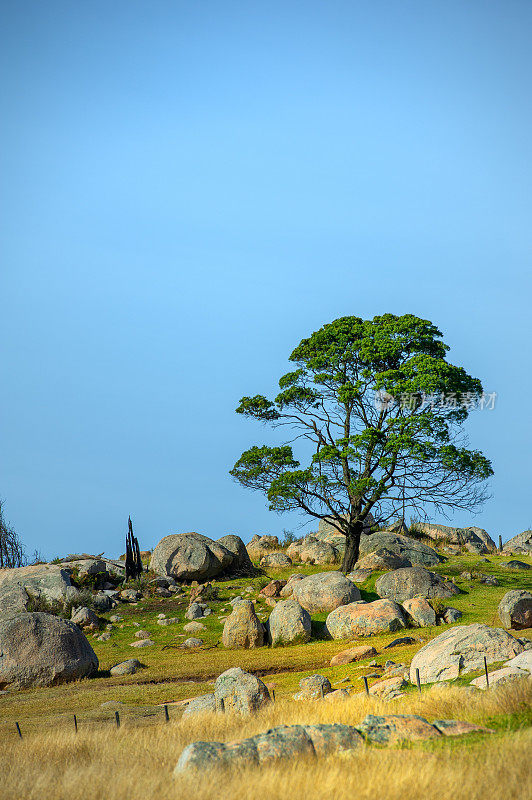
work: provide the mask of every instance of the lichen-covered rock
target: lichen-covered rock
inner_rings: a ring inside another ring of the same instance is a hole
[[[137,659],[128,659],[115,665],[111,667],[110,672],[111,676],[120,676],[132,674],[135,674],[142,665]]]
[[[429,604],[426,599],[419,597],[416,597],[403,601],[401,605],[414,625],[418,627],[428,627],[436,625],[436,615],[433,609]]]
[[[229,668],[216,679],[214,693],[217,709],[226,711],[234,710],[246,715],[258,710],[271,701],[269,692],[265,684],[258,678],[250,673],[246,672],[239,667]]]
[[[464,615],[461,611],[453,607],[449,607],[444,610],[443,616],[443,621],[447,624],[451,624],[456,622]]]
[[[532,530],[526,530],[508,540],[503,546],[503,552],[517,554],[532,554]]]
[[[344,650],[332,657],[330,662],[330,666],[337,666],[359,661],[377,654],[375,647],[363,645]]]
[[[262,646],[264,643],[264,627],[256,615],[253,604],[250,600],[241,600],[234,605],[232,613],[226,619],[222,636],[222,643],[227,648],[253,648]]]
[[[99,619],[93,610],[87,607],[77,607],[72,610],[71,621],[78,625],[82,628],[86,627],[90,627],[95,630],[99,628]]]
[[[4,616],[25,611],[29,608],[33,597],[45,600],[50,603],[71,600],[75,600],[79,593],[77,589],[72,585],[70,570],[51,564],[40,564],[10,569],[0,569],[0,615]]]
[[[231,566],[234,560],[234,554],[227,549],[220,543],[194,532],[166,536],[158,543],[153,552],[150,561],[150,569],[161,575],[169,575],[178,580],[206,580],[219,574]]]
[[[258,594],[263,597],[268,597],[272,598],[279,597],[281,589],[288,583],[284,580],[272,580]]]
[[[377,682],[370,687],[369,692],[370,695],[386,699],[391,695],[400,691],[406,687],[407,683],[402,675],[397,676],[393,676]]]
[[[470,526],[466,528],[459,528],[431,523],[416,523],[416,527],[421,530],[424,534],[437,542],[446,542],[452,545],[464,546],[474,552],[484,553],[491,552],[495,552],[497,548],[494,542],[485,530],[474,526]]]
[[[339,563],[341,559],[338,549],[328,542],[320,540],[313,535],[309,535],[303,541],[299,549],[298,555],[299,559],[302,563],[306,563],[318,565],[323,565]]]
[[[192,699],[188,704],[183,712],[182,719],[185,719],[190,717],[207,713],[216,713],[216,702],[214,693],[209,694],[201,695]]]
[[[406,627],[403,611],[399,605],[388,599],[383,599],[368,603],[352,603],[333,610],[328,616],[326,622],[326,627],[333,639],[346,639],[377,634],[385,632],[393,632]]]
[[[441,733],[423,717],[416,715],[387,715],[383,716],[367,715],[363,721],[357,727],[368,740],[382,744],[388,744],[403,741],[409,741],[426,740],[439,737]]]
[[[439,563],[443,560],[434,549],[427,545],[412,538],[398,534],[382,531],[368,535],[362,534],[360,542],[360,559],[368,554],[384,548],[398,556],[406,559],[413,565],[419,565],[429,567]]]
[[[316,674],[300,679],[300,692],[294,696],[294,699],[299,700],[317,700],[322,698],[333,690],[329,679],[324,676],[317,674]]]
[[[276,727],[248,739],[227,744],[215,742],[194,742],[184,749],[174,770],[174,776],[179,777],[182,773],[193,771],[203,773],[214,768],[246,766],[256,766],[300,758],[309,758],[322,757],[334,753],[355,749],[363,744],[363,738],[357,729],[351,726],[336,724],[318,724],[316,725],[296,725]]]
[[[75,680],[92,675],[98,670],[98,660],[85,636],[75,624],[41,612],[30,613],[26,612],[9,617],[0,617],[0,688],[9,685],[15,688],[34,686],[45,686]]]
[[[360,590],[340,572],[332,571],[310,575],[295,583],[292,594],[301,606],[311,613],[329,612],[345,604],[360,600]]]
[[[460,590],[455,584],[428,570],[418,566],[394,570],[378,578],[375,585],[375,590],[380,597],[387,598],[399,603],[414,597],[433,598],[445,598],[459,594]]]
[[[282,552],[272,552],[264,555],[260,560],[260,567],[279,567],[283,568],[286,567],[291,566],[292,562],[290,558],[286,554]]]
[[[519,630],[532,627],[532,593],[525,590],[513,590],[506,593],[501,600],[498,607],[499,616],[504,627]]]
[[[307,642],[311,637],[311,618],[308,612],[294,598],[288,598],[277,603],[271,613],[268,622],[269,639],[272,646],[285,645],[290,645]]]
[[[524,679],[530,680],[530,673],[521,669],[512,667],[505,667],[488,673],[489,684],[489,688],[493,688],[502,684],[512,682],[517,679],[519,680]],[[484,690],[488,688],[488,686],[485,675],[482,675],[471,681],[471,685],[476,687],[478,689]]]
[[[279,548],[280,544],[277,536],[265,535],[259,536],[256,533],[246,547],[246,549],[251,560],[256,561],[260,561],[261,558],[268,553]]]
[[[392,552],[384,547],[368,554],[360,559],[354,567],[358,570],[362,569],[377,570],[395,570],[401,568],[413,566],[409,559],[405,557]]]
[[[185,614],[185,617],[190,620],[194,620],[202,618],[209,615],[211,612],[211,610],[206,604],[195,601],[193,601],[189,606]]]
[[[224,536],[216,541],[233,555],[233,560],[230,569],[232,573],[240,575],[253,575],[254,568],[248,552],[244,543],[239,536],[230,534]]]
[[[525,648],[519,641],[502,629],[478,623],[466,626],[456,626],[445,631],[422,647],[411,660],[410,679],[413,684],[416,680],[416,669],[419,669],[421,683],[432,683],[456,678],[462,674],[483,668],[485,656],[488,663],[503,661],[522,652]]]
[[[513,560],[499,566],[503,567],[501,568],[512,570],[531,570],[532,566],[525,562],[518,560]]]

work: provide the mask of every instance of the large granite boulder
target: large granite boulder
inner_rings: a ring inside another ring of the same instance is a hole
[[[72,584],[69,570],[53,564],[40,564],[17,568],[0,570],[0,615],[15,613],[26,611],[30,604],[32,598],[41,599],[49,603],[58,602],[62,603],[77,598],[79,592]]]
[[[256,615],[253,604],[251,600],[241,600],[235,604],[232,612],[225,621],[222,637],[222,642],[225,647],[230,649],[243,648],[247,649],[263,646],[265,637],[264,627]]]
[[[321,541],[313,535],[309,535],[303,541],[298,549],[298,560],[304,563],[319,565],[335,564],[340,562],[341,559],[339,550],[329,542]]]
[[[518,534],[507,541],[503,546],[503,552],[513,554],[532,554],[532,530],[526,530],[519,534]]]
[[[277,536],[267,535],[261,535],[255,534],[249,543],[246,547],[248,554],[253,561],[260,561],[260,559],[268,553],[274,550],[278,550],[281,545]]]
[[[236,574],[249,575],[253,574],[254,568],[243,540],[238,535],[226,535],[217,540],[219,544],[233,554],[233,561],[231,565],[231,572]]]
[[[500,628],[493,628],[483,624],[477,623],[467,626],[457,626],[447,630],[429,642],[416,653],[411,663],[410,678],[413,684],[416,680],[416,669],[419,669],[421,683],[432,683],[457,678],[462,674],[483,668],[485,656],[488,663],[506,660],[522,652],[525,648],[518,640]]]
[[[513,590],[506,593],[501,600],[498,607],[499,616],[504,627],[519,630],[528,628],[532,628],[532,593],[525,590]]]
[[[375,589],[378,595],[395,601],[399,603],[414,597],[433,598],[447,598],[461,593],[456,585],[449,581],[445,580],[440,576],[420,566],[398,569],[387,573],[378,578],[375,585]]]
[[[48,614],[38,613],[22,613],[0,618],[0,687],[9,686],[16,688],[35,686],[45,686],[79,679],[95,673],[98,669],[98,660],[88,641],[77,625]]]
[[[196,533],[185,533],[166,536],[156,546],[152,554],[150,562],[150,569],[160,575],[169,575],[177,580],[195,580],[204,581],[216,576],[232,565],[235,557],[233,553],[218,542],[214,541],[203,535]]]
[[[347,639],[372,635],[387,632],[393,632],[406,627],[404,614],[399,604],[387,599],[381,599],[370,603],[356,602],[338,607],[329,614],[326,621],[326,627],[333,639]]]
[[[234,667],[227,670],[218,677],[215,683],[214,696],[217,710],[222,710],[226,712],[231,710],[238,711],[244,716],[258,710],[271,701],[269,692],[265,684],[253,674],[246,672],[239,667]]]
[[[297,601],[291,598],[278,602],[273,609],[269,618],[268,623],[269,640],[273,646],[297,644],[307,642],[311,637],[311,618],[308,612]]]
[[[331,572],[317,573],[306,577],[294,583],[292,595],[297,602],[310,613],[330,612],[340,606],[360,599],[360,590],[340,572],[332,571]]]
[[[427,545],[412,538],[398,534],[383,531],[379,531],[369,535],[361,534],[360,549],[360,558],[381,549],[385,549],[407,560],[413,565],[419,565],[427,567],[434,566],[443,560],[434,549]]]
[[[465,528],[459,528],[431,523],[420,522],[415,525],[428,537],[439,543],[446,543],[466,548],[473,552],[482,553],[494,553],[497,549],[496,544],[485,530],[474,526],[470,526]]]

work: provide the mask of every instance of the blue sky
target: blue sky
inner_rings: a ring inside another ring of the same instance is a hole
[[[472,442],[494,461],[493,497],[478,516],[460,515],[456,524],[476,524],[505,539],[532,526],[530,502],[531,180],[530,32],[532,8],[528,2],[235,2],[25,2],[1,4],[1,300],[0,492],[7,516],[30,551],[36,548],[49,557],[71,551],[120,553],[130,513],[142,547],[150,547],[167,533],[194,530],[213,536],[299,530],[300,516],[271,514],[263,498],[236,485],[227,473],[244,448],[267,440],[267,432],[233,413],[242,394],[272,393],[294,346],[313,330],[340,316],[413,313],[437,323],[451,347],[450,357],[498,394],[496,410],[473,414],[467,428]]]

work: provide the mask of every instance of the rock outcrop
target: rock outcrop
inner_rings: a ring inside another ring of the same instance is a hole
[[[532,554],[532,530],[526,530],[508,540],[503,546],[503,552],[513,554]]]
[[[419,650],[411,661],[410,678],[413,684],[416,680],[416,669],[419,669],[421,683],[429,683],[453,679],[471,671],[483,668],[485,656],[488,664],[506,660],[522,652],[525,648],[518,640],[501,628],[493,628],[483,624],[477,623],[467,626],[457,626],[446,630]]]

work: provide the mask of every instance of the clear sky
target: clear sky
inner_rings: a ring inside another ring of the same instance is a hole
[[[236,485],[227,473],[244,448],[269,440],[267,431],[233,413],[242,394],[272,393],[295,344],[320,326],[340,316],[413,313],[437,323],[451,347],[450,357],[498,394],[496,409],[474,413],[468,426],[471,443],[494,461],[493,497],[477,517],[461,515],[456,524],[476,524],[505,539],[531,526],[531,151],[532,5],[526,0],[253,1],[191,0],[56,2],[1,2],[1,299],[0,492],[7,516],[30,552],[37,547],[47,558],[73,551],[121,553],[129,513],[143,549],[167,534],[195,530],[213,536],[298,530],[303,518],[269,513],[264,498]]]

